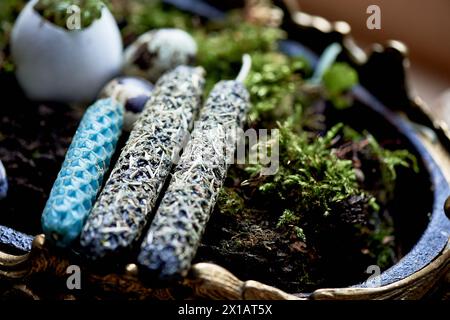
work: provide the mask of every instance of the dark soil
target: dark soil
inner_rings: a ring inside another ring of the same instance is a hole
[[[82,109],[72,108],[64,105],[31,103],[25,99],[13,76],[4,74],[0,76],[0,86],[2,90],[2,100],[0,108],[0,157],[6,169],[8,177],[9,189],[7,198],[0,202],[0,224],[13,228],[31,235],[41,233],[40,217],[52,186],[64,159],[66,151],[75,132],[82,114]]]

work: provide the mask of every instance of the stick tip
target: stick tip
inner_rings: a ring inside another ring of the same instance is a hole
[[[236,81],[240,82],[244,82],[248,75],[251,69],[252,61],[251,56],[248,54],[244,54],[242,58],[242,66],[240,71],[236,79]]]

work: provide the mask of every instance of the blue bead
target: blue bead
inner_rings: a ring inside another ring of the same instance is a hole
[[[0,162],[0,200],[6,197],[7,196],[8,186],[6,171],[1,161]]]
[[[83,117],[66,155],[64,162],[52,189],[41,219],[43,230],[49,240],[59,247],[68,247],[77,239],[90,212],[102,183],[103,177],[107,170],[121,133],[123,122],[124,106],[111,99],[101,99],[88,108]]]

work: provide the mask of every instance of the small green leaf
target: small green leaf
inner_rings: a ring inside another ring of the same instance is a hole
[[[304,242],[306,241],[306,237],[302,228],[295,226],[294,229],[296,235],[298,239],[299,239]]]
[[[330,96],[334,97],[335,96],[340,95],[344,93],[350,89],[358,83],[358,75],[356,71],[346,63],[337,62],[333,64],[325,73],[323,77],[323,83]]]

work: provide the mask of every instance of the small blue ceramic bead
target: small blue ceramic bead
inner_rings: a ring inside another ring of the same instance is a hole
[[[104,174],[108,171],[109,164],[122,130],[124,109],[123,105],[110,98],[100,100],[88,108],[82,119],[66,155],[64,162],[52,189],[42,216],[42,228],[48,239],[59,247],[68,247],[79,235],[92,207],[103,180]]]
[[[7,180],[6,171],[1,161],[0,162],[0,200],[6,197],[7,195],[8,188],[8,184]]]

